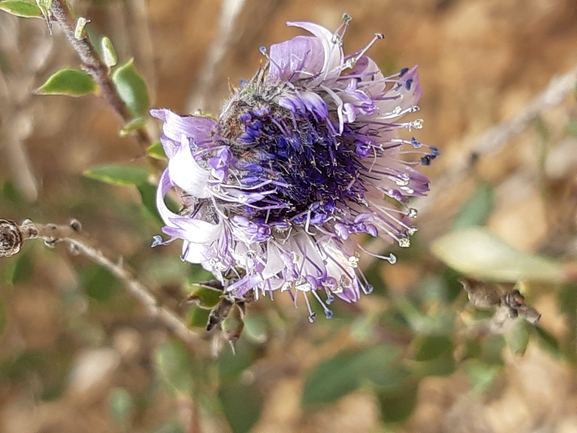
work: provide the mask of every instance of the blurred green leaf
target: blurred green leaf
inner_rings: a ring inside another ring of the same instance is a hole
[[[452,354],[453,346],[452,340],[449,337],[440,335],[426,335],[417,337],[413,345],[415,349],[415,361],[428,361],[436,358],[446,353]]]
[[[508,331],[505,335],[505,340],[508,346],[512,352],[516,355],[523,355],[525,352],[529,342],[530,338],[530,332],[529,325],[524,319],[519,319],[515,321],[513,328]]]
[[[159,160],[166,160],[167,158],[166,153],[165,155],[164,149],[160,141],[156,141],[148,147],[147,151],[147,155]]]
[[[577,286],[573,284],[567,284],[562,287],[559,291],[557,301],[558,306],[561,312],[570,316],[574,318],[577,313]]]
[[[217,361],[218,374],[219,382],[222,384],[237,383],[241,375],[245,371],[253,365],[257,357],[257,347],[249,341],[243,338],[238,341],[235,348],[236,353],[232,352],[229,347],[226,347],[220,355]]]
[[[175,417],[167,421],[158,428],[154,429],[151,433],[186,433],[185,429],[182,423],[179,419]]]
[[[399,423],[405,421],[412,413],[416,406],[418,394],[419,383],[415,380],[407,380],[403,385],[403,386],[391,391],[387,391],[377,392],[377,398],[379,402],[381,416],[384,422],[389,423]]]
[[[473,226],[485,225],[490,216],[494,207],[494,192],[492,187],[486,182],[483,182],[478,185],[477,189],[474,193],[462,206],[457,215],[452,227],[453,230],[458,230]]]
[[[254,384],[245,384],[238,382],[222,386],[219,392],[219,398],[226,416],[234,433],[248,433],[258,420],[262,409],[263,402],[259,391]]]
[[[222,291],[196,284],[192,283],[187,290],[190,301],[196,304],[201,308],[210,309],[214,307],[221,299]]]
[[[244,317],[244,327],[243,336],[255,343],[260,344],[264,343],[268,338],[268,334],[269,324],[266,318],[263,314],[259,314],[251,312]]]
[[[187,323],[190,327],[203,329],[204,331],[206,328],[210,312],[210,310],[202,308],[196,306],[192,306],[189,311],[187,315]]]
[[[148,182],[144,182],[136,186],[140,194],[142,203],[144,208],[151,217],[159,224],[164,224],[158,212],[156,205],[156,193],[157,187],[153,185]]]
[[[357,366],[355,366],[355,361],[359,355],[358,351],[349,350],[340,352],[332,358],[317,365],[305,382],[302,398],[302,405],[306,407],[317,404],[330,403],[335,401],[355,390],[359,386]]]
[[[154,355],[154,362],[155,368],[163,382],[166,384],[169,391],[190,395],[192,391],[193,383],[193,378],[192,373],[195,369],[194,360],[190,353],[182,343],[175,341],[167,341],[158,349]]]
[[[115,49],[112,43],[112,41],[106,36],[101,39],[101,47],[103,55],[103,61],[107,67],[112,67],[116,65],[118,61],[118,57]]]
[[[137,70],[132,59],[115,70],[112,75],[112,80],[119,95],[130,111],[135,118],[141,118],[147,116],[150,103],[147,86],[143,78]]]
[[[503,352],[506,345],[505,339],[503,335],[492,335],[488,337],[483,339],[481,343],[482,352],[479,359],[485,363],[489,365],[504,366]]]
[[[483,280],[492,280],[504,282],[530,281],[561,282],[565,279],[561,263],[538,255],[517,250],[505,243],[502,239],[483,228],[469,228],[452,232],[436,240],[431,247],[433,254],[453,268],[464,274]]]
[[[333,402],[357,389],[363,384],[368,383],[382,390],[389,389],[394,389],[402,384],[408,374],[399,362],[400,351],[396,346],[389,344],[362,350],[349,350],[340,352],[332,358],[319,364],[311,373],[305,383],[302,398],[303,407]]]
[[[42,18],[42,13],[39,7],[33,4],[24,1],[12,0],[8,0],[6,1],[0,1],[0,9],[6,12],[19,17],[30,18]]]
[[[124,387],[116,387],[111,390],[108,403],[108,410],[112,419],[122,427],[127,430],[131,424],[131,420],[135,407],[133,399],[129,392]]]
[[[472,392],[477,393],[482,393],[488,391],[501,370],[499,366],[488,364],[474,360],[470,360],[465,365],[465,370],[472,386]]]
[[[147,168],[132,165],[112,164],[94,167],[89,169],[84,172],[84,176],[95,180],[114,185],[131,186],[135,185],[138,186],[147,182],[149,175]]]
[[[567,124],[566,129],[567,134],[568,134],[574,137],[577,137],[577,120],[572,120]]]
[[[31,276],[33,275],[34,263],[34,257],[33,246],[27,245],[13,260],[7,268],[6,271],[6,278],[12,286],[24,283],[30,280]]]
[[[130,121],[120,130],[119,134],[122,138],[128,135],[133,131],[139,129],[144,128],[146,124],[146,118],[144,117],[136,117]]]
[[[442,337],[429,336],[425,340],[425,347],[420,350],[415,361],[408,362],[408,367],[413,374],[424,377],[431,376],[436,376],[440,377],[450,375],[455,372],[457,366],[452,351],[452,343],[448,340],[442,342]],[[435,341],[439,343],[440,347],[433,347]],[[446,346],[448,342],[451,346]]]
[[[411,329],[415,332],[421,334],[447,334],[452,332],[454,328],[455,316],[455,310],[446,308],[439,309],[433,314],[425,314],[407,298],[403,296],[396,296],[393,300],[396,307],[405,318]]]
[[[97,265],[89,265],[80,271],[81,279],[81,284],[89,298],[98,302],[105,303],[111,299],[114,293],[114,289],[118,284],[116,278],[104,267]]]
[[[77,97],[97,92],[98,87],[90,75],[85,72],[80,70],[67,68],[58,71],[48,78],[48,80],[39,88],[34,93],[45,95],[64,95]]]
[[[557,358],[561,358],[564,356],[560,348],[559,342],[555,336],[543,328],[539,326],[532,326],[531,328],[533,332],[536,337],[536,341],[546,350],[552,355]]]
[[[0,298],[0,336],[2,335],[6,326],[7,322],[7,316],[5,307],[2,298]]]

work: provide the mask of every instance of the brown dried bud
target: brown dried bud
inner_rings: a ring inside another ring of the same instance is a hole
[[[23,243],[23,235],[21,230],[17,223],[11,220],[5,219],[0,219],[0,257],[9,257],[18,253]]]

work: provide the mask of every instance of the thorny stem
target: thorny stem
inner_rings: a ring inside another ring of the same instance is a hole
[[[62,29],[65,35],[83,63],[83,68],[93,79],[99,87],[103,96],[125,123],[129,122],[134,118],[118,94],[113,83],[108,74],[108,68],[104,63],[89,40],[85,35],[78,37],[75,33],[76,22],[67,4],[66,0],[52,0],[51,13],[52,19],[56,21]],[[146,148],[153,142],[144,129],[137,129],[135,132],[136,139],[143,148]]]
[[[49,224],[36,224],[27,219],[21,226],[10,220],[0,219],[0,257],[13,255],[19,252],[21,246],[25,240],[40,238],[49,246],[62,242],[68,245],[73,253],[81,254],[110,271],[116,277],[122,282],[130,294],[136,298],[147,310],[150,315],[156,318],[179,338],[194,348],[198,350],[202,341],[200,336],[191,331],[183,321],[172,311],[160,304],[149,288],[134,277],[124,266],[122,261],[114,262],[109,259],[99,250],[91,246],[85,241],[80,238],[81,224],[73,219],[68,226]]]

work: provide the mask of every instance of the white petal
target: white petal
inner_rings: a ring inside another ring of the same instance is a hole
[[[168,167],[170,178],[173,183],[194,197],[202,198],[206,198],[211,195],[208,186],[208,179],[211,171],[203,169],[196,161],[192,154],[187,138],[183,137],[181,144],[172,158],[169,159]]]

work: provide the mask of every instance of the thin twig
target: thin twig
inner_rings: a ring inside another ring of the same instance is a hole
[[[151,292],[151,290],[133,276],[124,266],[122,262],[114,262],[109,259],[99,250],[91,246],[85,241],[81,239],[80,233],[81,227],[79,222],[73,219],[68,226],[49,224],[36,224],[28,220],[19,225],[13,221],[0,218],[0,257],[8,257],[18,253],[24,241],[31,239],[42,239],[47,245],[52,246],[59,242],[67,245],[73,253],[81,254],[108,270],[121,281],[128,291],[132,295],[144,306],[149,314],[157,319],[183,341],[196,349],[200,350],[202,341],[201,337],[190,330],[186,324],[178,315],[161,304]]]
[[[471,155],[478,157],[497,152],[502,149],[511,138],[525,130],[532,121],[547,109],[560,104],[569,93],[575,90],[577,83],[577,67],[563,75],[553,77],[544,91],[527,104],[516,116],[489,129],[477,139],[476,143],[471,152],[464,157],[451,163],[451,167],[439,178],[435,180],[434,187],[425,199],[417,199],[415,205],[421,216],[432,208],[437,199],[443,195],[451,186],[464,182],[471,173]]]
[[[51,8],[52,17],[59,25],[72,46],[82,61],[84,70],[89,74],[100,88],[102,95],[120,117],[125,124],[133,120],[133,116],[118,94],[109,74],[108,68],[104,63],[89,40],[84,34],[79,37],[75,34],[76,25],[76,21],[67,5],[66,0],[53,0]],[[150,137],[144,129],[137,129],[135,132],[136,139],[142,147],[146,149],[152,142]]]

